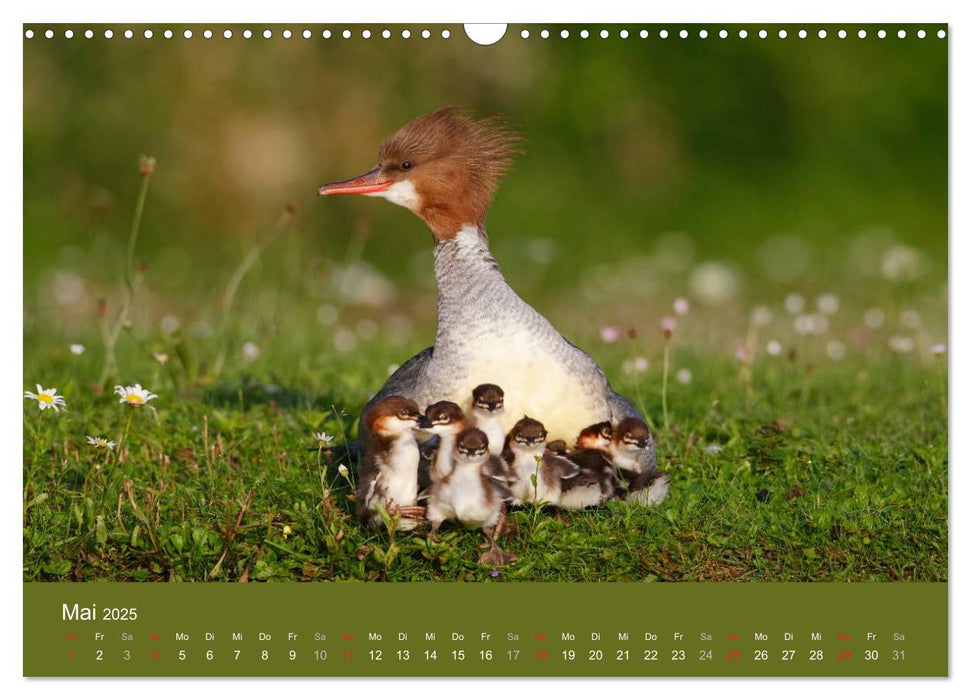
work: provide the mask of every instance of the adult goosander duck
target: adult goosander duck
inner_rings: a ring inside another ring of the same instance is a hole
[[[522,415],[540,415],[551,438],[571,439],[587,426],[603,421],[618,422],[628,416],[641,417],[630,401],[615,392],[597,362],[563,337],[549,321],[524,301],[509,287],[489,249],[484,219],[517,147],[518,137],[497,118],[474,120],[455,108],[446,108],[416,119],[398,130],[380,146],[376,166],[361,176],[319,187],[319,195],[354,194],[382,197],[417,214],[430,228],[435,246],[435,270],[438,286],[438,326],[434,347],[427,348],[400,366],[366,407],[365,412],[384,396],[401,395],[423,405],[442,400],[455,401],[470,416],[472,389],[484,383],[500,385],[508,390],[502,426],[507,432]],[[364,443],[367,426],[361,423],[358,442]]]

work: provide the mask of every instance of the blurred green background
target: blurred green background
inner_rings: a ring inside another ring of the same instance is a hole
[[[793,332],[781,306],[787,294],[800,294],[808,314],[819,294],[837,294],[844,320],[827,326],[846,345],[871,306],[885,312],[882,332],[914,333],[900,312],[918,310],[923,333],[916,350],[946,337],[947,167],[947,41],[910,31],[907,38],[848,35],[798,39],[792,26],[787,39],[758,38],[752,25],[747,39],[708,36],[658,38],[658,26],[621,40],[618,27],[589,27],[591,38],[560,39],[558,25],[545,40],[534,25],[527,41],[513,25],[498,46],[477,47],[454,25],[448,40],[420,38],[421,27],[394,26],[391,39],[371,25],[372,37],[321,37],[322,25],[306,41],[295,24],[293,38],[261,37],[264,27],[253,25],[254,37],[223,39],[223,25],[207,41],[197,25],[192,39],[162,37],[162,26],[153,26],[154,39],[124,38],[118,26],[113,39],[56,36],[25,41],[24,187],[25,331],[77,340],[97,336],[97,299],[117,303],[128,231],[138,186],[137,157],[144,152],[158,159],[136,255],[149,267],[138,301],[136,329],[192,330],[202,341],[219,322],[219,300],[232,271],[248,249],[268,231],[289,200],[302,204],[291,229],[267,250],[239,290],[240,340],[346,351],[370,341],[402,343],[401,359],[431,342],[435,311],[430,238],[421,221],[398,207],[366,198],[315,198],[316,186],[370,169],[381,141],[409,119],[445,105],[463,106],[480,115],[501,114],[525,135],[525,150],[501,189],[488,222],[493,250],[512,285],[570,335],[583,343],[606,324],[645,329],[659,339],[658,321],[676,297],[686,296],[704,322],[691,347],[730,354],[745,335],[751,305],[764,303],[776,312],[776,335]]]

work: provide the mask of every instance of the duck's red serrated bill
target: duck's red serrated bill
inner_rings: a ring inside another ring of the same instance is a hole
[[[391,186],[392,182],[381,179],[380,170],[376,168],[367,173],[344,181],[325,184],[318,189],[318,195],[347,194],[369,194],[386,191]]]

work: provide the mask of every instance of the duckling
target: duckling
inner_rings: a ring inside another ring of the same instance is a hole
[[[472,414],[474,426],[486,433],[489,441],[489,452],[494,455],[500,455],[503,448],[505,433],[502,424],[504,412],[504,392],[500,387],[494,384],[481,384],[473,389],[472,396]]]
[[[520,505],[527,502],[556,505],[559,501],[563,482],[576,476],[580,469],[574,464],[554,451],[546,449],[547,431],[541,422],[526,416],[515,424],[506,439],[503,451],[503,457],[509,467],[509,473],[512,479],[513,505]]]
[[[431,486],[427,493],[427,516],[431,526],[430,536],[434,536],[444,520],[455,520],[468,527],[481,529],[489,549],[479,559],[480,563],[498,565],[514,561],[516,556],[501,549],[496,543],[496,534],[503,510],[504,503],[513,497],[508,487],[508,476],[501,460],[488,452],[488,439],[484,432],[476,428],[469,428],[458,434],[453,454],[454,463],[450,472]]]
[[[609,422],[602,422],[583,429],[577,439],[577,449],[562,455],[578,466],[579,472],[576,477],[563,482],[562,490],[558,506],[565,509],[579,509],[599,505],[610,499],[622,496],[624,492],[622,484],[613,466],[604,454],[612,438],[612,427]]]
[[[426,423],[415,402],[400,396],[389,396],[378,401],[365,412],[361,422],[367,426],[368,432],[364,455],[360,465],[356,495],[356,512],[370,527],[379,528],[383,522],[376,506],[382,505],[389,515],[400,517],[397,527],[401,530],[412,530],[422,522],[425,509],[417,504],[419,448],[413,431]]]
[[[613,431],[613,436],[607,451],[608,456],[625,484],[627,492],[626,501],[638,503],[642,505],[654,505],[663,501],[668,494],[670,483],[670,475],[658,469],[653,437],[644,421],[631,417],[621,420]]]
[[[439,481],[451,472],[456,439],[457,435],[468,427],[468,422],[461,408],[455,403],[448,401],[441,401],[426,407],[425,417],[429,424],[427,431],[439,437],[437,448],[433,455],[429,457],[429,476],[432,482]]]

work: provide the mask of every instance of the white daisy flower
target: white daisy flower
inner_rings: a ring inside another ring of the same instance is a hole
[[[87,436],[87,443],[93,446],[109,450],[113,450],[116,446],[115,442],[103,437],[97,437]]]
[[[319,447],[323,447],[328,445],[333,441],[333,436],[329,435],[324,432],[313,432],[312,434],[313,438],[317,441]]]
[[[114,393],[120,397],[120,403],[124,403],[136,408],[147,403],[158,396],[141,387],[138,383],[132,386],[123,386],[119,385],[115,387]]]
[[[69,348],[71,353],[75,355],[80,355],[84,353],[86,349],[84,345],[75,343],[76,344],[70,344]]]
[[[55,412],[59,412],[61,406],[66,409],[66,403],[63,397],[56,393],[56,388],[45,389],[39,384],[36,385],[37,393],[25,391],[25,398],[37,400],[39,409],[43,411],[49,408],[53,408]]]

